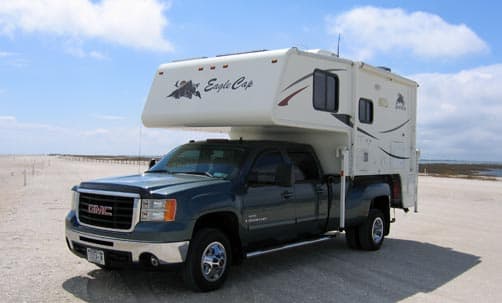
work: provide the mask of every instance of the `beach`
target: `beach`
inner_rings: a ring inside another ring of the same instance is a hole
[[[194,293],[186,289],[177,272],[121,271],[105,271],[72,254],[66,247],[64,232],[64,219],[70,207],[71,187],[82,181],[100,177],[139,173],[147,168],[147,162],[133,162],[82,160],[53,156],[0,156],[0,184],[2,195],[0,202],[0,261],[2,302],[285,302],[491,302],[502,302],[502,291],[499,287],[502,283],[502,269],[500,232],[502,228],[502,182],[496,178],[487,180],[460,178],[448,178],[420,175],[418,191],[418,213],[395,210],[396,223],[392,224],[390,234],[385,240],[381,250],[375,252],[353,251],[346,247],[343,233],[331,241],[276,253],[246,260],[242,265],[233,267],[223,289],[209,293]]]

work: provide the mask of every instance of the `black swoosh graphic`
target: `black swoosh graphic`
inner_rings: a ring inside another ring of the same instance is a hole
[[[410,120],[409,119],[400,125],[396,127],[389,130],[384,131],[380,131],[380,133],[388,133],[396,130],[402,127],[407,124]]]
[[[291,87],[308,78],[312,76],[313,74],[313,72],[312,72],[300,78],[289,85],[280,92],[283,92]],[[334,71],[346,71],[346,69],[327,69],[323,71],[325,71],[329,72]]]
[[[401,160],[409,159],[409,157],[404,157],[395,155],[388,152],[383,149],[384,148],[379,147],[380,150],[383,151],[383,152],[391,157],[398,159],[403,159]]]
[[[357,126],[357,130],[364,134],[377,140],[379,140],[378,138],[369,133],[362,129],[358,127]]]
[[[352,128],[353,126],[352,122],[350,120],[350,116],[346,114],[340,114],[332,113],[332,116],[339,120],[339,121]]]

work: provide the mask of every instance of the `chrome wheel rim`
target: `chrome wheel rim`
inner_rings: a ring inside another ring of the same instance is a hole
[[[381,217],[378,217],[374,219],[372,227],[372,237],[373,241],[375,244],[379,244],[382,240],[384,235],[384,225],[383,221]]]
[[[211,243],[204,249],[201,260],[201,268],[203,277],[208,281],[212,282],[216,281],[221,278],[221,277],[225,271],[227,263],[227,257],[225,247],[219,242],[216,241]]]

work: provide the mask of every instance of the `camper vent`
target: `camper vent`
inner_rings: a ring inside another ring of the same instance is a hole
[[[337,54],[326,50],[318,49],[314,49],[310,50],[307,50],[307,52],[321,55],[328,56],[333,56],[337,57]]]
[[[178,62],[189,61],[193,60],[204,59],[209,58],[207,57],[192,57],[194,58],[180,59],[173,60],[170,62]]]
[[[388,72],[391,72],[391,68],[384,66],[378,66],[378,68],[384,70]]]
[[[263,52],[268,50],[265,49],[261,49],[263,50],[256,50],[241,52],[225,54],[216,55],[216,57],[221,57],[234,55],[238,55],[252,53]]]

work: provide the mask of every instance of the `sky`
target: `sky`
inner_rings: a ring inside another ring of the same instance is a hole
[[[35,154],[58,153],[86,154],[159,155],[188,140],[220,137],[225,135],[161,129],[149,129],[142,126],[140,116],[156,68],[161,64],[177,59],[206,56],[252,50],[289,48],[337,50],[337,34],[341,35],[340,56],[353,60],[360,60],[376,66],[384,66],[419,83],[417,145],[424,159],[492,161],[502,162],[502,125],[499,121],[502,113],[502,41],[497,24],[502,5],[499,1],[286,1],[94,0],[0,0],[0,154]]]

